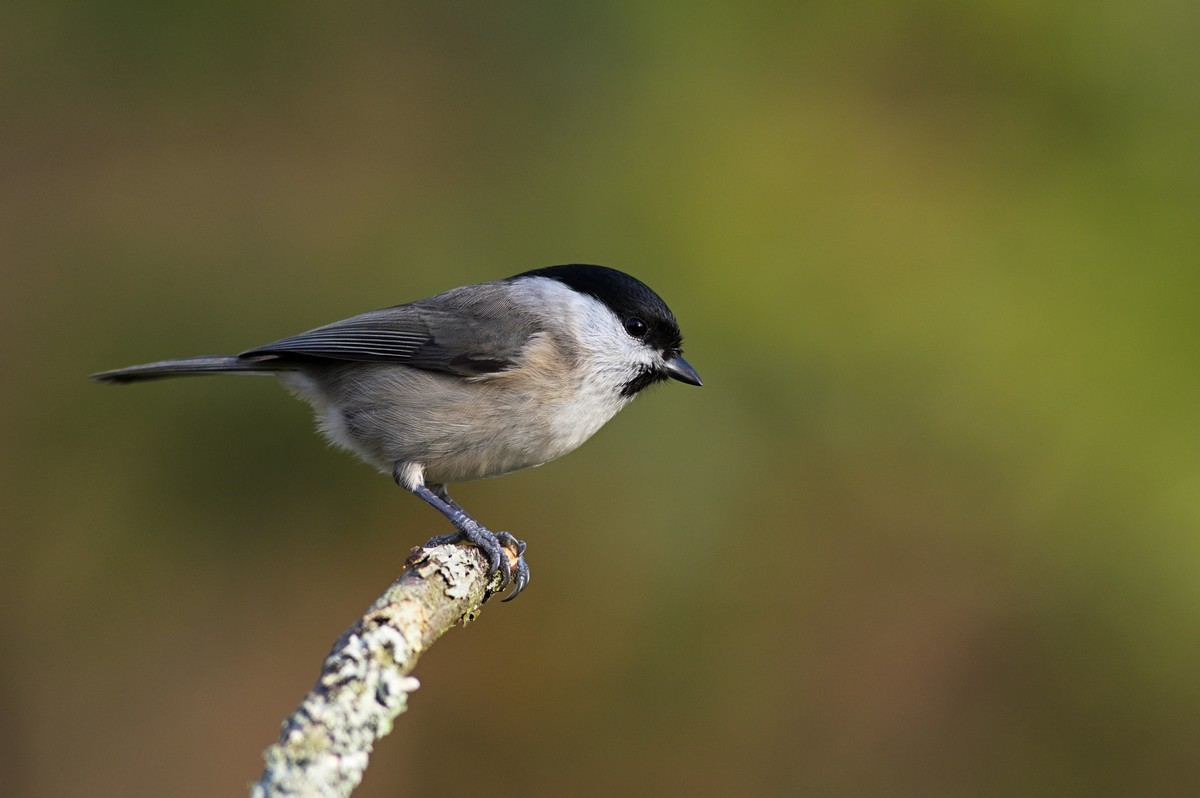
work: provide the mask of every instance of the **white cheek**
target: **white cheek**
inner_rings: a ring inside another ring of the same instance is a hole
[[[653,366],[658,359],[658,354],[626,332],[622,322],[602,303],[590,296],[575,294],[571,316],[575,322],[576,332],[581,346],[587,353],[591,362],[593,371],[606,375],[618,388],[641,372],[645,366]]]
[[[578,293],[555,281],[548,280],[540,288],[544,293],[544,306],[559,307],[562,311],[556,318],[571,338],[578,355],[578,366],[572,380],[573,388],[568,401],[554,404],[546,408],[550,428],[554,430],[549,460],[575,449],[596,432],[634,397],[622,394],[623,387],[659,359],[658,355],[626,332],[621,321],[603,304],[590,296]]]
[[[544,312],[544,308],[559,308],[562,312],[555,314],[555,320],[571,334],[583,362],[579,379],[585,383],[585,391],[594,393],[598,399],[602,393],[606,398],[619,397],[622,387],[649,367],[659,367],[662,356],[625,332],[622,320],[596,298],[577,292],[556,280],[538,277],[530,280],[527,289],[535,307]],[[618,408],[627,403],[628,398],[620,397]]]

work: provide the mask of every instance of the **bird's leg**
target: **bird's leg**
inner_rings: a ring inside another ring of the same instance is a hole
[[[434,484],[429,487],[434,494],[448,505],[454,509],[465,514],[467,512],[448,494],[448,486],[444,484]]]
[[[505,548],[510,546],[517,551],[514,591],[502,601],[508,601],[516,597],[529,584],[530,570],[523,557],[526,544],[507,532],[493,533],[480,524],[449,496],[445,485],[436,484],[431,487],[421,484],[410,486],[404,480],[397,478],[397,483],[414,493],[440,512],[456,527],[458,533],[434,537],[426,543],[426,547],[466,541],[480,549],[489,562],[489,575],[502,570],[502,588],[508,585],[514,564],[509,564]]]
[[[464,540],[476,546],[482,550],[489,562],[489,574],[501,569],[503,553],[498,538],[469,515],[459,508],[455,508],[443,500],[425,485],[413,487],[412,492],[438,510],[458,529],[458,533],[433,537],[428,544],[439,545]]]
[[[466,516],[470,517],[462,507],[448,494],[448,486],[444,484],[429,485],[430,490],[440,499],[452,508]],[[526,548],[526,543],[516,538],[506,531],[494,534],[502,546],[514,548],[520,558]],[[452,542],[459,536],[455,535],[439,536],[437,539],[450,538],[444,542]],[[527,573],[527,566],[522,562],[518,567],[524,567]],[[526,583],[529,577],[526,572]]]

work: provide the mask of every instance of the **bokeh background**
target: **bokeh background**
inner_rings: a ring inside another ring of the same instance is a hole
[[[670,384],[640,399],[580,451],[544,469],[458,488],[455,495],[484,522],[529,540],[533,588],[443,639],[420,664],[410,711],[377,750],[360,795],[1155,796],[1200,794],[1200,155],[1200,9],[1178,2],[549,3],[44,2],[7,4],[0,14],[0,479],[3,554],[0,560],[0,771],[7,796],[238,796],[339,633],[394,578],[409,547],[444,529],[433,512],[312,434],[307,409],[266,380],[192,380],[117,389],[88,383],[88,372],[177,355],[232,352],[358,312],[557,262],[600,262],[630,270],[660,291],[680,317],[703,390]]]

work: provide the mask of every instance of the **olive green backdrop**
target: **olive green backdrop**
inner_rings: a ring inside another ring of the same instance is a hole
[[[232,352],[355,313],[548,264],[578,261],[617,265],[652,284],[678,313],[703,390],[671,384],[643,396],[579,452],[540,470],[458,488],[454,495],[487,524],[527,539],[534,580],[528,593],[445,638],[417,669],[423,686],[375,758],[359,795],[1154,796],[1200,793],[1200,47],[1200,14],[1190,3],[838,2],[792,3],[73,3],[50,0],[0,10],[0,770],[7,795],[116,797],[240,795],[337,634],[394,578],[409,547],[446,529],[435,513],[312,434],[307,410],[267,380],[192,380],[119,388],[89,384],[88,372],[171,356]]]

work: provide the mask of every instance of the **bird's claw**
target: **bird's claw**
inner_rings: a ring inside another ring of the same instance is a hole
[[[525,561],[523,555],[527,545],[524,541],[517,539],[508,532],[501,532],[496,537],[504,548],[512,547],[516,552],[517,556],[516,562],[510,565],[510,569],[515,569],[514,590],[501,601],[506,602],[513,600],[528,586],[530,579],[530,570],[528,565]]]
[[[500,590],[504,589],[512,582],[515,588],[503,601],[511,601],[527,587],[530,580],[530,570],[523,557],[527,544],[507,532],[493,533],[478,524],[471,528],[463,528],[459,532],[433,537],[425,544],[425,548],[461,542],[466,542],[478,547],[488,561],[488,577],[492,576],[499,571],[501,575]],[[517,557],[515,563],[510,560],[507,548],[515,550]]]

